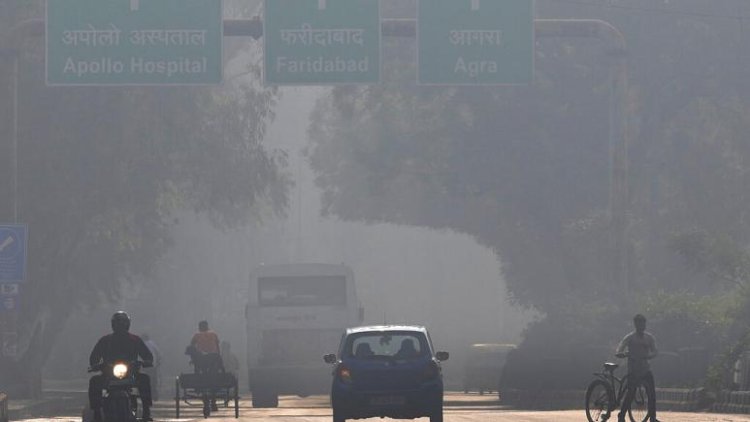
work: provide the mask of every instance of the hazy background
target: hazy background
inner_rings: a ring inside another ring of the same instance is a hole
[[[162,389],[171,387],[171,377],[189,369],[184,351],[200,319],[207,319],[222,339],[230,342],[241,363],[241,388],[247,388],[244,353],[246,341],[244,312],[249,274],[254,267],[261,264],[304,262],[344,263],[353,267],[359,297],[365,308],[365,324],[410,323],[426,325],[430,330],[437,349],[449,351],[452,357],[444,366],[447,382],[459,389],[464,352],[469,344],[481,342],[517,343],[524,325],[533,315],[509,304],[500,274],[501,266],[493,252],[475,242],[471,237],[446,230],[441,231],[388,224],[359,224],[320,217],[320,192],[315,186],[303,150],[307,143],[308,117],[316,99],[327,91],[313,88],[283,89],[276,117],[265,142],[270,147],[282,148],[289,153],[289,169],[295,182],[287,218],[271,219],[240,230],[220,231],[191,213],[182,215],[175,231],[174,247],[159,264],[154,282],[125,293],[129,297],[121,304],[75,314],[67,324],[45,368],[45,378],[84,378],[90,348],[100,336],[108,333],[111,313],[120,309],[128,311],[133,319],[131,331],[140,334],[147,332],[158,345],[164,356]]]
[[[631,326],[633,313],[646,313],[662,353],[655,365],[660,386],[735,388],[734,365],[750,347],[750,164],[749,1],[538,0],[536,19],[603,19],[622,33],[627,52],[595,37],[539,36],[535,43],[535,81],[529,86],[471,87],[417,86],[414,38],[384,38],[382,84],[275,90],[261,85],[261,41],[238,37],[225,39],[225,81],[217,87],[47,87],[44,82],[44,41],[36,35],[19,42],[18,105],[11,101],[12,61],[0,60],[0,221],[20,221],[29,224],[29,267],[19,310],[2,316],[12,326],[0,335],[18,343],[18,357],[0,359],[0,379],[33,394],[39,366],[47,379],[86,381],[87,356],[96,339],[109,331],[109,316],[121,308],[133,314],[133,332],[150,334],[165,352],[165,377],[188,369],[183,350],[200,319],[208,319],[244,362],[244,310],[249,272],[262,263],[317,261],[349,264],[353,268],[368,323],[422,323],[431,328],[437,347],[454,354],[445,366],[449,384],[456,386],[464,349],[472,342],[521,342],[510,363],[515,388],[581,389]],[[5,31],[18,23],[44,17],[43,0],[0,0],[0,47],[13,38]],[[382,0],[383,17],[414,17],[416,0]],[[258,14],[258,0],[225,1],[226,17],[249,18]],[[508,305],[506,290],[519,303],[539,311],[539,320]],[[611,90],[617,75],[627,77],[627,90]],[[18,133],[18,166],[10,157],[16,128]]]

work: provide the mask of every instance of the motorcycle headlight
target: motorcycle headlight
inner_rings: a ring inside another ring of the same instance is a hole
[[[119,379],[122,379],[126,377],[128,373],[128,367],[126,364],[122,363],[116,363],[113,368],[112,373],[113,371],[113,376]]]

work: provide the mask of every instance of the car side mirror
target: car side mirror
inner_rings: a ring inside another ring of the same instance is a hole
[[[329,363],[327,364],[332,364],[336,363],[337,359],[335,354],[325,354],[323,358],[324,362]]]
[[[440,351],[436,352],[435,356],[438,361],[447,361],[449,358],[449,353],[444,351]]]

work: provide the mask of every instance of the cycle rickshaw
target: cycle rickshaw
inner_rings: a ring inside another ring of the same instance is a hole
[[[180,418],[181,402],[190,407],[195,407],[202,406],[204,418],[210,416],[212,405],[218,402],[223,403],[225,407],[229,407],[229,402],[234,401],[234,417],[239,418],[239,406],[238,383],[237,378],[232,372],[214,372],[210,373],[184,373],[175,378],[175,410],[176,418]]]

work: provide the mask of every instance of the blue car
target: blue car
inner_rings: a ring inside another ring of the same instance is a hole
[[[430,337],[423,326],[391,325],[348,328],[342,338],[337,355],[330,354],[323,357],[326,362],[333,365],[333,378],[331,392],[331,403],[333,411],[333,422],[343,422],[347,419],[355,419],[375,417],[387,417],[399,419],[410,419],[428,416],[431,422],[443,422],[443,383],[440,362],[449,358],[448,352],[434,352]]]

